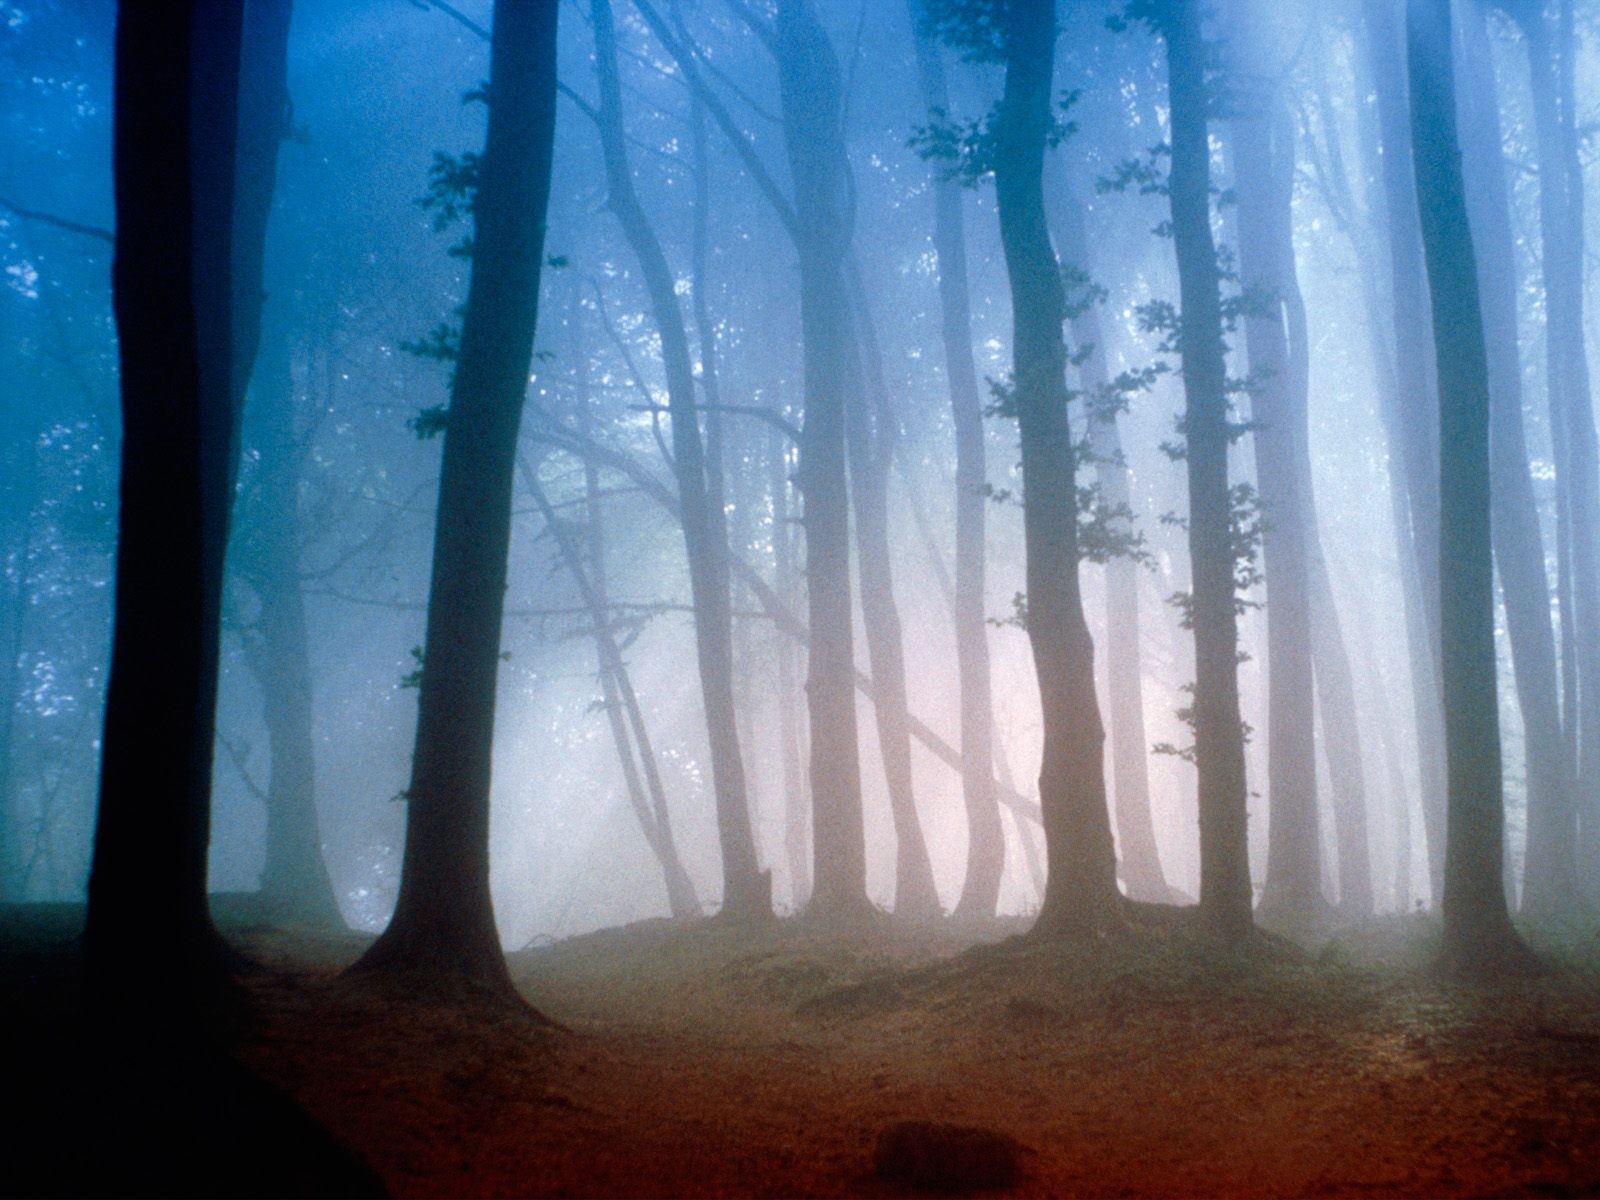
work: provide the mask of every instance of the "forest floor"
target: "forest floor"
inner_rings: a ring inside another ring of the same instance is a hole
[[[908,928],[887,918],[849,934],[785,920],[760,929],[651,922],[574,938],[510,956],[519,991],[559,1028],[506,1009],[477,1009],[339,979],[366,941],[260,929],[230,931],[265,968],[248,977],[252,1013],[233,1051],[239,1060],[295,1099],[401,1196],[897,1196],[917,1193],[874,1176],[873,1149],[883,1129],[906,1119],[951,1122],[999,1131],[1022,1145],[1020,1178],[999,1194],[1066,1196],[1356,1195],[1445,1196],[1600,1195],[1600,954],[1593,943],[1568,948],[1560,968],[1542,979],[1473,987],[1442,982],[1423,969],[1428,931],[1422,922],[1373,927],[1305,950],[1274,938],[1225,956],[1181,927],[1141,928],[1105,941],[1053,944],[974,938],[947,927]]]

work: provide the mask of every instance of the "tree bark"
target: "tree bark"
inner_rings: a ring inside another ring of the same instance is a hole
[[[1245,763],[1237,677],[1238,646],[1231,495],[1228,476],[1229,418],[1218,265],[1211,227],[1207,96],[1200,7],[1197,0],[1179,0],[1161,26],[1167,44],[1172,159],[1168,190],[1182,301],[1179,339],[1186,404],[1185,428],[1189,508],[1188,538],[1193,580],[1190,611],[1195,645],[1196,673],[1193,708],[1200,825],[1202,915],[1213,932],[1227,940],[1242,940],[1252,929],[1252,896],[1248,857]]]
[[[1449,801],[1442,905],[1446,963],[1459,973],[1479,975],[1527,967],[1531,955],[1510,923],[1502,881],[1504,822],[1494,628],[1493,570],[1490,521],[1490,383],[1473,240],[1460,157],[1449,0],[1408,0],[1407,50],[1414,168],[1433,317],[1436,367],[1439,385],[1441,644]]]
[[[517,443],[535,332],[554,136],[557,0],[496,3],[491,43],[487,134],[475,200],[473,264],[443,451],[416,744],[408,800],[408,821],[399,895],[391,924],[357,964],[357,970],[413,970],[468,979],[504,995],[513,992],[498,936],[489,886],[489,817],[493,730]]]
[[[1043,192],[1043,164],[1052,121],[1053,62],[1056,31],[1054,0],[1011,0],[1004,20],[1005,86],[995,120],[995,173],[1001,237],[1010,285],[1013,318],[1014,396],[1021,443],[1027,595],[1026,621],[1041,698],[1044,743],[1039,785],[1049,871],[1035,935],[1094,933],[1121,923],[1114,848],[1106,802],[1103,755],[1104,737],[1094,679],[1093,647],[1084,615],[1079,584],[1075,451],[1068,422],[1063,282],[1047,228]]]

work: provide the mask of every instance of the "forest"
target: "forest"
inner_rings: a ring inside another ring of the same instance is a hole
[[[12,1100],[0,1195],[611,1196],[1600,1196],[1600,437],[1590,365],[1600,349],[1600,7],[1598,0],[0,0],[0,1052]]]

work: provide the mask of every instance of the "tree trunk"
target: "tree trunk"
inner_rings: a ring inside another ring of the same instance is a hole
[[[1232,499],[1228,478],[1229,418],[1218,265],[1211,227],[1207,97],[1200,7],[1197,0],[1179,0],[1162,26],[1167,46],[1172,155],[1169,194],[1181,300],[1181,357],[1186,403],[1185,429],[1189,506],[1188,538],[1193,582],[1190,609],[1197,663],[1193,709],[1199,800],[1201,865],[1200,908],[1211,930],[1227,940],[1242,940],[1253,926],[1248,855],[1245,764],[1237,676],[1238,638],[1234,570]]]
[[[1582,173],[1576,166],[1571,132],[1573,96],[1564,82],[1542,7],[1525,1],[1509,6],[1524,33],[1537,132],[1541,247],[1546,323],[1547,379],[1550,427],[1565,515],[1561,553],[1571,589],[1563,588],[1563,634],[1572,633],[1571,667],[1577,683],[1577,707],[1564,712],[1566,724],[1577,736],[1579,762],[1572,764],[1550,663],[1549,714],[1540,727],[1555,723],[1555,745],[1540,737],[1540,759],[1548,758],[1552,787],[1564,784],[1568,790],[1547,792],[1536,807],[1533,792],[1534,734],[1528,730],[1529,784],[1528,842],[1523,904],[1529,914],[1547,918],[1571,913],[1579,901],[1579,800],[1586,800],[1584,848],[1592,852],[1593,799],[1600,788],[1600,542],[1600,483],[1584,329]],[[1546,587],[1537,598],[1548,639],[1549,613]],[[1540,581],[1544,581],[1542,543],[1537,542]],[[1584,865],[1592,871],[1595,860],[1586,852]],[[1502,567],[1509,613],[1510,588]]]
[[[1422,804],[1433,903],[1441,894],[1445,836],[1445,776],[1434,747],[1443,745],[1440,664],[1439,494],[1438,408],[1436,370],[1426,350],[1431,341],[1429,311],[1408,120],[1406,68],[1397,0],[1363,0],[1363,27],[1378,110],[1381,153],[1377,163],[1381,177],[1389,248],[1394,350],[1399,399],[1397,418],[1391,425],[1407,485],[1420,606],[1426,629],[1427,659],[1412,650],[1422,771]]]
[[[846,470],[846,412],[852,344],[844,265],[848,249],[846,185],[839,70],[831,45],[804,0],[780,0],[776,42],[785,141],[793,186],[801,281],[801,316],[806,397],[800,467],[806,541],[809,648],[807,692],[810,719],[814,881],[810,909],[821,916],[853,917],[868,909],[856,711],[849,557],[849,500]]]
[[[270,755],[270,773],[266,796],[266,852],[259,890],[265,909],[279,919],[339,930],[345,926],[324,859],[316,805],[313,677],[301,579],[298,483],[300,457],[295,437],[289,351],[281,328],[269,331],[256,375],[256,426],[252,442],[258,456],[242,529],[245,536],[234,550],[239,572],[254,593],[259,605],[255,634],[246,638],[246,657],[260,693]]]
[[[1297,926],[1322,919],[1328,904],[1322,892],[1315,739],[1315,703],[1306,504],[1312,484],[1301,474],[1307,417],[1293,383],[1286,323],[1286,296],[1293,285],[1292,194],[1294,139],[1287,109],[1273,77],[1277,68],[1254,19],[1243,39],[1240,111],[1231,119],[1241,287],[1258,298],[1244,322],[1249,361],[1257,484],[1265,527],[1262,554],[1267,597],[1268,855],[1261,901],[1262,918]]]
[[[230,459],[235,424],[231,388],[231,238],[242,3],[219,0],[208,4],[127,5],[118,13],[113,136],[117,235],[112,285],[119,339],[123,424],[115,612],[102,748],[100,797],[89,890],[85,951],[94,985],[124,993],[128,978],[144,977],[205,986],[220,979],[224,963],[205,900],[223,567],[228,528]],[[163,996],[165,1019],[182,1019]]]
[[[995,173],[1001,235],[1012,297],[1015,407],[1019,424],[1023,478],[1028,631],[1041,698],[1044,742],[1039,784],[1048,864],[1046,887],[1034,933],[1042,935],[1093,932],[1116,926],[1121,920],[1114,848],[1105,793],[1102,726],[1095,686],[1092,643],[1083,612],[1079,581],[1075,452],[1068,421],[1063,283],[1045,219],[1042,167],[1052,119],[1055,6],[1053,0],[1012,0],[1004,22],[1005,88],[995,120]]]
[[[486,142],[475,201],[473,264],[443,452],[418,719],[400,889],[392,921],[356,969],[410,969],[463,977],[505,994],[511,991],[489,891],[489,811],[493,731],[517,441],[535,334],[554,133],[557,0],[496,3],[493,19]]]
[[[955,578],[953,614],[957,654],[963,796],[968,820],[968,853],[963,886],[954,916],[977,921],[994,917],[1005,864],[1005,839],[993,787],[994,771],[991,671],[985,612],[986,459],[982,407],[973,352],[964,216],[960,186],[937,170],[933,171],[934,243],[938,261],[942,337],[955,436]],[[918,30],[915,39],[922,103],[931,114],[948,110],[947,88],[940,48]],[[910,5],[914,26],[920,18],[920,5],[914,0]]]
[[[752,919],[771,914],[770,877],[760,870],[755,849],[733,689],[733,645],[726,521],[719,494],[711,491],[695,396],[693,369],[674,275],[634,189],[626,151],[613,22],[609,0],[591,0],[600,96],[599,125],[607,172],[609,202],[639,263],[660,339],[667,384],[674,468],[677,481],[695,618],[697,660],[707,724],[723,869],[723,915],[736,919]]]
[[[1137,561],[1124,555],[1106,563],[1106,647],[1114,796],[1120,872],[1131,899],[1149,902],[1170,902],[1173,898],[1161,866],[1151,810],[1141,660]],[[1122,451],[1116,410],[1107,400],[1110,381],[1104,336],[1096,306],[1080,302],[1071,307],[1071,332],[1082,359],[1080,370],[1088,405],[1087,434],[1101,498],[1113,511],[1132,508],[1130,472]],[[1065,180],[1055,187],[1063,264],[1092,279],[1092,265],[1082,205]]]
[[[604,545],[595,471],[585,465],[589,564],[587,568],[576,538],[551,506],[532,466],[522,462],[523,478],[588,611],[599,664],[603,699],[631,805],[645,838],[662,869],[670,914],[679,921],[701,915],[697,894],[679,858],[672,832],[663,785],[630,676],[610,627],[611,614],[605,590]]]
[[[804,736],[798,701],[799,693],[795,651],[789,639],[780,637],[775,647],[780,756],[785,805],[783,844],[789,873],[790,908],[793,913],[804,909],[810,897],[810,820],[806,802]],[[772,430],[768,444],[772,521],[771,529],[777,594],[792,605],[795,586],[792,533],[790,528],[788,443],[782,431]]]
[[[38,491],[37,449],[26,424],[15,426],[8,420],[0,423],[4,439],[0,469],[0,904],[26,898],[26,880],[21,872],[21,824],[18,818],[17,778],[14,758],[17,714],[21,700],[23,635],[31,588],[30,573],[32,516]]]
[[[871,671],[879,690],[874,712],[896,839],[896,915],[923,921],[943,914],[915,801],[908,720],[907,690],[902,627],[894,594],[888,508],[888,481],[895,436],[875,329],[853,260],[849,265],[862,370],[854,377],[847,419],[847,455],[854,512],[863,626]]]
[[[1442,906],[1446,962],[1456,971],[1478,975],[1525,967],[1531,956],[1510,923],[1502,881],[1504,822],[1496,665],[1490,511],[1490,384],[1476,266],[1459,150],[1449,0],[1408,0],[1408,52],[1413,158],[1432,310],[1439,396],[1440,502],[1441,656],[1449,797]]]
[[[1556,907],[1555,889],[1564,891],[1568,905],[1577,892],[1575,842],[1575,777],[1564,737],[1545,555],[1523,424],[1522,367],[1518,339],[1516,247],[1506,182],[1499,105],[1482,4],[1467,9],[1464,62],[1471,64],[1460,105],[1466,133],[1463,148],[1468,207],[1474,231],[1484,317],[1491,404],[1490,452],[1493,489],[1493,535],[1525,741],[1529,842],[1536,873],[1548,876],[1535,884],[1535,909],[1543,905],[1547,914]]]

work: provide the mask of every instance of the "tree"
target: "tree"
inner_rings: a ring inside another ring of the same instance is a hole
[[[1093,647],[1084,615],[1078,577],[1076,453],[1068,422],[1064,288],[1046,222],[1043,191],[1044,156],[1053,131],[1053,82],[1056,29],[1054,0],[1007,0],[1001,30],[1006,82],[994,123],[993,163],[1002,242],[1011,292],[1013,324],[1013,399],[1021,439],[1026,559],[1026,625],[1041,697],[1044,743],[1039,783],[1048,863],[1046,888],[1034,932],[1041,935],[1101,931],[1121,921],[1114,848],[1106,802],[1103,756],[1104,733],[1094,683]]]
[[[794,190],[794,227],[800,262],[801,317],[806,398],[798,478],[804,506],[809,643],[807,691],[811,737],[810,775],[813,799],[813,883],[810,910],[821,915],[851,916],[866,910],[865,851],[854,696],[853,621],[851,617],[846,429],[850,363],[855,354],[844,271],[848,252],[847,205],[837,61],[824,33],[801,0],[781,0],[772,44],[778,64],[784,138]]]
[[[1240,33],[1233,62],[1238,109],[1231,122],[1236,184],[1240,282],[1250,301],[1244,324],[1249,367],[1257,483],[1265,524],[1262,554],[1267,595],[1269,855],[1261,901],[1262,913],[1292,923],[1318,919],[1327,905],[1322,893],[1314,723],[1315,693],[1305,497],[1310,493],[1310,479],[1302,477],[1299,445],[1306,437],[1306,415],[1293,384],[1285,308],[1295,269],[1292,233],[1293,128],[1279,78],[1285,66],[1274,59],[1264,12],[1249,4],[1238,12]]]
[[[1434,327],[1433,339],[1439,388],[1441,638],[1448,802],[1443,888],[1444,962],[1455,972],[1477,975],[1525,969],[1534,961],[1510,922],[1502,881],[1504,821],[1496,665],[1490,511],[1490,386],[1476,263],[1460,157],[1449,0],[1408,0],[1407,48],[1413,160]]]
[[[123,430],[113,647],[104,726],[99,806],[89,887],[85,953],[98,986],[119,986],[136,973],[203,987],[221,980],[225,960],[207,908],[206,875],[223,563],[228,529],[230,461],[234,433],[231,256],[242,3],[222,0],[206,4],[127,5],[117,25],[114,151],[117,234],[112,286],[119,337]]]
[[[1200,0],[1179,0],[1167,5],[1139,5],[1166,41],[1171,129],[1170,214],[1180,286],[1178,338],[1186,403],[1184,425],[1189,503],[1188,539],[1193,579],[1188,614],[1194,637],[1196,668],[1193,697],[1194,757],[1198,772],[1201,874],[1200,910],[1211,931],[1228,940],[1244,939],[1252,927],[1243,738],[1237,676],[1238,649],[1233,498],[1228,475],[1228,449],[1235,432],[1230,421],[1219,269],[1211,225],[1211,185],[1205,57]]]
[[[270,753],[270,772],[265,799],[267,819],[266,852],[260,888],[265,910],[275,916],[336,929],[345,927],[322,854],[316,804],[311,665],[299,560],[298,486],[300,457],[296,441],[291,368],[282,303],[268,320],[265,254],[280,148],[291,132],[287,69],[292,0],[252,0],[246,7],[239,104],[234,247],[234,336],[233,401],[243,435],[247,414],[255,419],[256,476],[241,503],[248,545],[235,549],[235,561],[259,604],[254,627],[244,632],[247,659],[260,691]],[[245,398],[253,386],[257,403],[246,413]],[[235,439],[234,470],[237,475],[240,436]]]
[[[852,332],[858,354],[856,369],[851,372],[846,419],[847,457],[860,577],[861,620],[878,695],[873,709],[896,837],[896,884],[894,911],[899,915],[924,920],[941,915],[941,906],[914,797],[902,624],[894,592],[888,504],[889,475],[897,433],[875,328],[853,250],[847,263],[854,321]]]
[[[487,131],[474,202],[473,265],[444,441],[418,718],[400,889],[391,923],[355,967],[358,971],[417,970],[465,979],[502,993],[512,992],[489,893],[489,801],[492,741],[517,441],[536,327],[555,122],[557,1],[529,0],[495,5],[491,41]]]
[[[694,605],[697,657],[709,736],[724,882],[722,912],[732,918],[747,919],[771,914],[770,877],[759,869],[753,837],[734,701],[732,622],[726,521],[719,488],[713,493],[708,482],[708,467],[695,398],[695,384],[683,316],[675,290],[676,280],[636,193],[627,156],[614,26],[609,0],[591,0],[591,19],[595,33],[600,102],[597,118],[605,159],[610,210],[616,215],[641,268],[661,343],[666,376],[675,473]]]
[[[1168,902],[1173,896],[1163,872],[1151,813],[1141,654],[1138,579],[1139,564],[1131,554],[1118,553],[1106,561],[1106,655],[1115,812],[1120,873],[1131,899],[1148,902]],[[1105,334],[1093,295],[1069,295],[1069,316],[1087,408],[1087,439],[1100,496],[1118,538],[1133,538],[1130,473],[1118,431],[1117,410],[1124,397],[1113,385],[1107,361]],[[1063,268],[1069,278],[1080,281],[1079,294],[1092,291],[1091,255],[1083,205],[1066,180],[1054,186]]]
[[[1547,917],[1571,912],[1580,895],[1580,869],[1594,872],[1600,852],[1600,806],[1600,570],[1600,449],[1596,436],[1584,326],[1584,181],[1578,160],[1572,77],[1572,4],[1563,0],[1555,31],[1550,28],[1542,3],[1512,0],[1504,6],[1522,30],[1534,108],[1539,181],[1540,257],[1545,304],[1547,400],[1557,472],[1558,510],[1557,550],[1566,706],[1557,716],[1563,724],[1561,745],[1550,755],[1564,773],[1568,793],[1549,793],[1535,807],[1531,776],[1523,902],[1528,913]],[[1530,769],[1534,750],[1529,732]]]
[[[1472,225],[1483,315],[1490,391],[1490,456],[1493,541],[1524,736],[1529,830],[1536,872],[1547,876],[1535,884],[1535,901],[1553,905],[1556,892],[1564,892],[1569,906],[1577,893],[1575,845],[1575,767],[1564,737],[1546,559],[1523,425],[1522,365],[1519,342],[1517,253],[1503,162],[1502,125],[1483,5],[1477,3],[1465,9],[1463,61],[1471,64],[1460,96],[1466,200]],[[1566,825],[1565,855],[1550,845]]]
[[[955,435],[955,577],[953,603],[960,702],[960,741],[963,795],[968,819],[968,851],[964,883],[954,915],[963,919],[993,917],[1005,864],[1005,841],[994,791],[993,723],[990,661],[985,616],[986,459],[982,408],[973,353],[965,226],[959,185],[942,171],[933,170],[934,243],[937,256],[942,339]],[[941,49],[922,27],[922,3],[911,2],[921,99],[932,120],[943,119],[949,104]]]
[[[1409,520],[1396,533],[1413,552],[1402,564],[1402,574],[1414,570],[1420,626],[1408,619],[1421,782],[1421,802],[1432,896],[1436,904],[1441,893],[1445,834],[1445,769],[1438,749],[1444,744],[1440,675],[1438,429],[1437,380],[1430,354],[1429,299],[1419,227],[1406,98],[1406,67],[1397,0],[1363,0],[1362,32],[1378,114],[1378,136],[1363,138],[1365,167],[1381,180],[1383,219],[1389,255],[1390,306],[1397,403],[1388,424],[1402,488],[1409,502]]]

